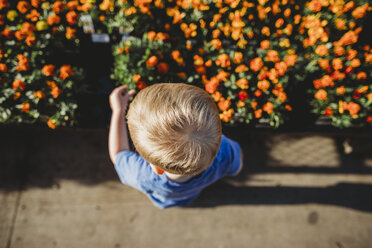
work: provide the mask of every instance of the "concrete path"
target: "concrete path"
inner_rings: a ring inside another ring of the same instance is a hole
[[[226,135],[239,141],[243,147],[245,155],[245,168],[238,177],[225,179],[206,189],[190,207],[161,210],[154,207],[144,195],[120,183],[109,160],[107,149],[107,130],[62,130],[52,131],[42,128],[18,128],[0,127],[0,247],[8,248],[25,247],[29,248],[60,247],[79,248],[90,247],[163,247],[214,247],[248,247],[252,248],[279,247],[303,247],[368,248],[372,246],[372,133],[352,137],[350,143],[358,143],[349,155],[343,155],[341,145],[347,134],[286,133],[257,131],[253,132],[230,128],[225,130]]]

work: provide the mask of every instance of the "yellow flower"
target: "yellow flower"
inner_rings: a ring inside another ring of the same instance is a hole
[[[7,13],[7,19],[11,21],[14,21],[15,19],[18,15],[17,11],[13,10],[9,10]]]
[[[48,25],[47,22],[43,21],[38,21],[36,24],[36,28],[38,31],[42,31],[48,29]]]

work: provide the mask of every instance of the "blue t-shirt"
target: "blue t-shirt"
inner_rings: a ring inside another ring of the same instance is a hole
[[[240,166],[240,154],[241,150],[239,144],[224,136],[222,136],[221,144],[217,156],[209,167],[199,175],[184,183],[179,183],[168,179],[165,174],[159,175],[154,172],[148,162],[137,153],[127,150],[122,151],[117,154],[115,168],[122,183],[132,187],[146,194],[157,207],[161,208],[165,208],[173,206],[182,206],[186,205],[195,199],[205,187],[215,182],[226,175],[232,175],[236,174]]]

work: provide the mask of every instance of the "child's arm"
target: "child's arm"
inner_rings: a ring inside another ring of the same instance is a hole
[[[109,153],[111,161],[114,163],[117,155],[120,151],[125,150],[129,150],[128,133],[127,133],[125,117],[125,112],[127,108],[129,97],[133,96],[135,92],[134,90],[127,92],[127,86],[125,85],[116,88],[110,95],[110,105],[112,110],[112,114],[109,133]]]

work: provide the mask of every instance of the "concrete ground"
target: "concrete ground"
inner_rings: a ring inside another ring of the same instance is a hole
[[[60,130],[52,131],[45,128],[15,127],[0,127],[0,247],[8,248],[25,247],[29,248],[54,247],[82,248],[87,247],[179,247],[248,247],[252,248],[279,247],[308,247],[363,248],[372,247],[372,133],[354,135],[345,149],[351,154],[343,155],[341,143],[350,135],[343,133],[337,134],[301,133],[284,133],[268,131],[247,131],[231,128],[225,130],[226,135],[240,142],[244,150],[245,168],[238,177],[225,179],[207,188],[193,204],[186,208],[156,209],[144,195],[120,183],[108,156],[107,145],[108,131],[104,129],[88,130]]]

